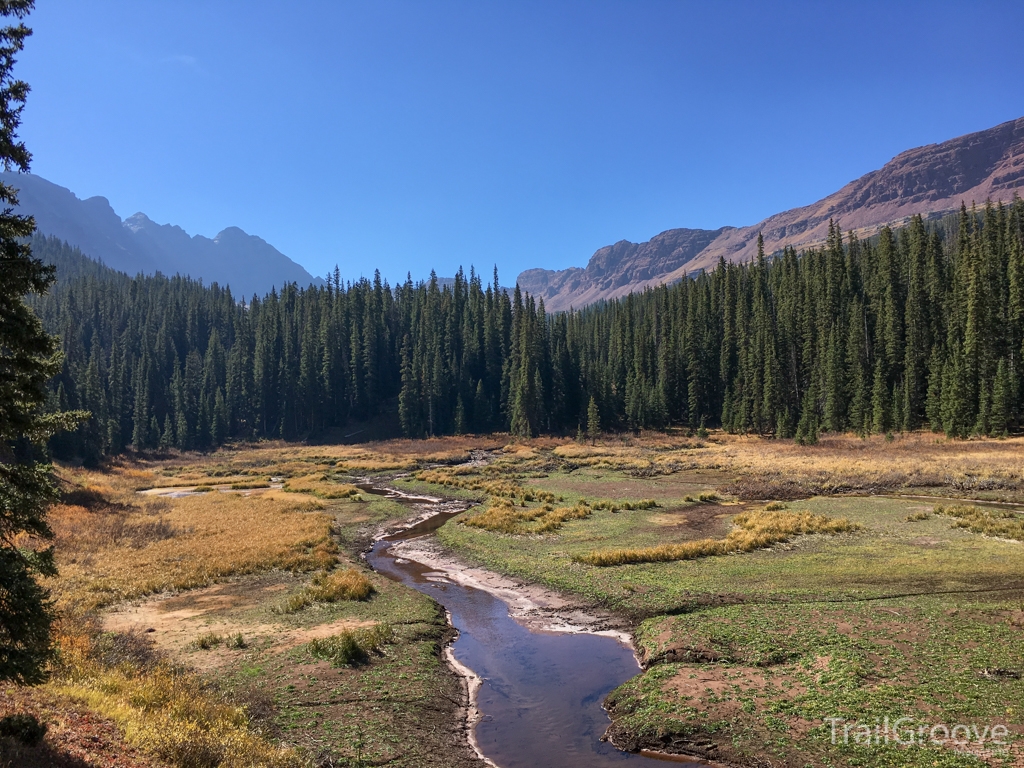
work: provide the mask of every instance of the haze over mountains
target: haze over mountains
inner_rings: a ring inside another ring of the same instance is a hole
[[[903,152],[881,168],[858,179],[816,203],[774,215],[750,227],[724,227],[717,230],[671,229],[639,245],[624,240],[597,250],[586,267],[562,270],[530,269],[518,275],[520,288],[544,299],[548,311],[560,311],[680,279],[686,275],[713,268],[720,258],[738,263],[755,257],[758,232],[764,235],[766,252],[770,254],[787,246],[803,248],[824,242],[830,218],[843,228],[868,237],[887,224],[900,225],[916,214],[938,217],[959,208],[962,203],[983,205],[986,200],[1010,202],[1017,191],[1024,191],[1024,117],[986,130]]]
[[[86,255],[128,275],[160,273],[167,275],[179,274],[230,287],[235,297],[249,299],[254,293],[261,296],[272,288],[296,281],[302,287],[323,282],[265,241],[236,227],[228,227],[211,239],[200,235],[191,236],[178,226],[157,224],[140,212],[122,221],[104,196],[81,200],[70,191],[33,174],[3,173],[4,181],[19,189],[19,212],[35,215],[38,230],[43,234],[55,236],[78,248]]]

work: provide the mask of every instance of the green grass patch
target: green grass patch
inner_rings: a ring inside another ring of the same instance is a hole
[[[612,566],[636,563],[648,563],[695,559],[741,552],[749,552],[791,540],[795,536],[815,533],[834,534],[856,530],[857,526],[845,518],[832,518],[807,512],[765,511],[738,514],[733,521],[736,527],[723,539],[705,539],[638,549],[617,549],[592,552],[575,557],[576,561],[598,566]]]

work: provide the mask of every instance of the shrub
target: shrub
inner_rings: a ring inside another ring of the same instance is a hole
[[[329,603],[344,600],[367,600],[375,590],[372,583],[366,575],[353,568],[327,573],[316,574],[308,587],[286,599],[275,611],[282,613],[296,613],[315,603]]]
[[[209,632],[196,637],[190,644],[191,647],[198,650],[209,650],[221,644],[223,638],[215,633]]]
[[[315,658],[327,660],[334,666],[354,666],[367,663],[371,654],[381,654],[384,646],[394,641],[394,633],[390,625],[379,623],[371,627],[355,630],[346,630],[331,637],[314,639],[306,645],[307,652]]]
[[[43,740],[47,730],[46,724],[40,723],[34,715],[21,713],[17,713],[0,719],[0,737],[6,737],[14,739],[27,746],[35,746]]]

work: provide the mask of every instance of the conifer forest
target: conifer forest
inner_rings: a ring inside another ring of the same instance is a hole
[[[323,287],[286,286],[282,291],[244,300],[224,288],[179,277],[125,275],[114,272],[54,239],[34,238],[34,254],[58,267],[58,284],[33,307],[63,343],[63,369],[53,382],[54,409],[90,411],[89,422],[54,441],[55,454],[92,460],[134,448],[208,449],[235,438],[307,439],[396,411],[406,436],[506,431],[523,436],[601,429],[722,428],[729,432],[788,437],[812,444],[821,432],[887,433],[925,428],[954,437],[1001,435],[1018,427],[1024,414],[1024,376],[1024,202],[1018,200],[925,223],[921,218],[862,240],[833,226],[824,246],[797,254],[792,249],[743,264],[720,263],[716,269],[670,285],[565,313],[546,314],[543,301],[470,272],[441,287],[437,281],[389,285],[378,277],[344,282],[337,269]]]

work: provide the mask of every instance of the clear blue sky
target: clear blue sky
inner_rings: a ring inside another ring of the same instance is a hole
[[[231,224],[264,238],[318,276],[337,263],[346,277],[370,275],[377,266],[391,281],[474,265],[488,275],[496,263],[506,284],[523,268],[582,266],[597,247],[622,239],[641,241],[669,228],[752,224],[775,212],[817,200],[910,147],[937,142],[1024,115],[1024,2],[697,2],[419,1],[313,2],[102,0],[39,0],[18,73],[33,86],[21,134],[34,154],[33,171],[84,196],[104,195],[123,218],[137,211],[209,237]]]

